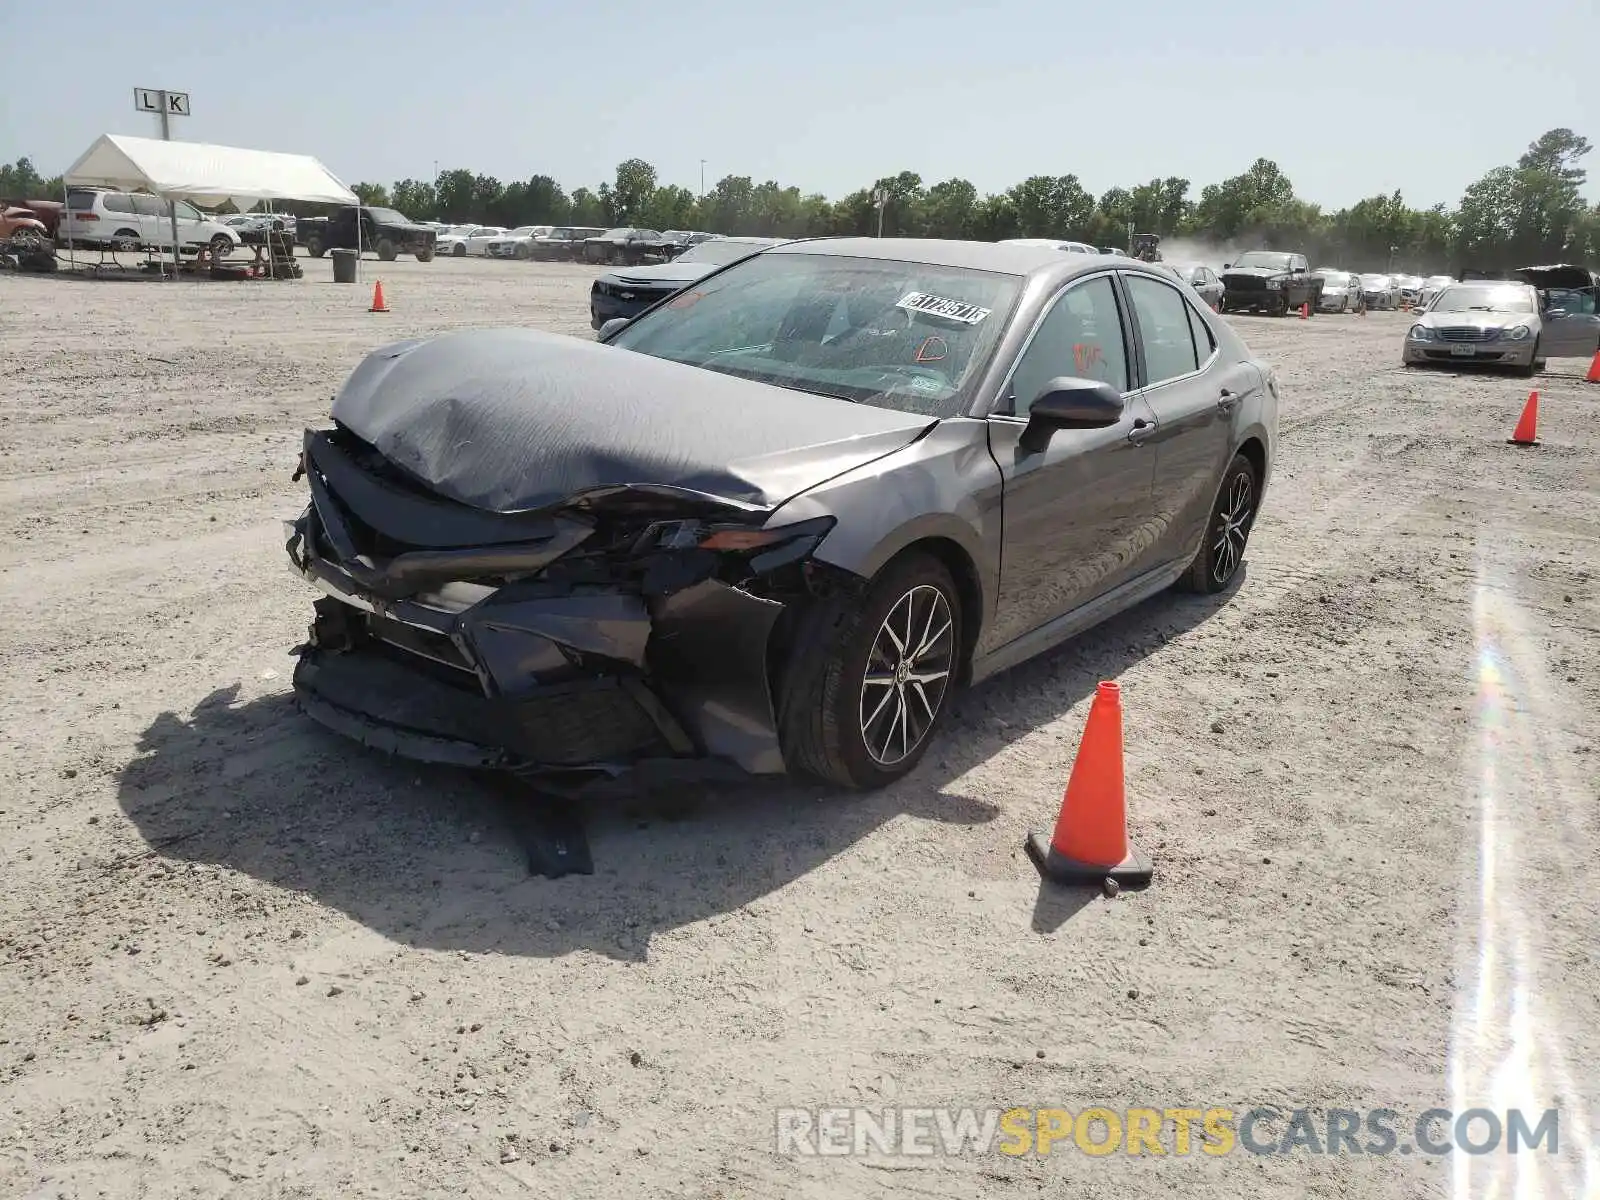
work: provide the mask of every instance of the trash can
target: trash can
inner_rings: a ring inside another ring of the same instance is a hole
[[[332,249],[330,253],[333,269],[333,278],[335,283],[356,283],[358,255],[357,251],[349,249]]]

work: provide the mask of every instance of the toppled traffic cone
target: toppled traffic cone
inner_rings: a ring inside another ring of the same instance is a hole
[[[1300,308],[1299,316],[1302,320],[1310,318],[1310,302],[1303,302]]]
[[[1511,437],[1508,442],[1515,445],[1532,446],[1537,444],[1536,432],[1538,411],[1538,391],[1531,391],[1520,418]]]
[[[1120,687],[1116,682],[1099,683],[1064,796],[1055,829],[1048,843],[1038,834],[1029,834],[1024,848],[1043,876],[1060,884],[1101,883],[1109,878],[1120,885],[1148,884],[1152,876],[1152,862],[1128,843],[1126,827]]]
[[[375,284],[372,302],[369,312],[378,313],[385,313],[390,311],[385,302],[381,281],[379,279]]]
[[[1585,377],[1585,381],[1591,383],[1600,383],[1600,350],[1598,348]]]

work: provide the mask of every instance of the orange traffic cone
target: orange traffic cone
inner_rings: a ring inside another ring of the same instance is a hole
[[[1531,391],[1509,443],[1524,446],[1532,446],[1537,444],[1536,430],[1538,411],[1538,391]]]
[[[375,282],[372,304],[368,312],[379,313],[385,313],[390,311],[385,303],[381,280]]]
[[[1585,381],[1591,383],[1600,383],[1600,350],[1597,350],[1585,377]]]
[[[1303,302],[1299,315],[1302,320],[1309,318],[1310,312],[1310,302]]]
[[[1030,834],[1024,848],[1043,876],[1059,884],[1098,883],[1108,878],[1124,885],[1148,884],[1152,876],[1152,862],[1129,844],[1126,829],[1120,689],[1116,682],[1099,683],[1064,795],[1056,827],[1048,843],[1038,834]]]

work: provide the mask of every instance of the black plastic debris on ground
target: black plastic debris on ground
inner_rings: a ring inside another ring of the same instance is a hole
[[[583,780],[569,782],[551,778],[523,779],[512,775],[499,778],[497,791],[513,834],[526,855],[530,874],[553,879],[573,874],[593,875],[594,865],[582,815]]]

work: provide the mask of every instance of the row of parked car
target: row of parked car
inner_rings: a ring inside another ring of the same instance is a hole
[[[510,228],[482,225],[452,225],[425,221],[436,230],[436,254],[454,257],[470,256],[540,261],[584,261],[602,263],[634,264],[673,258],[693,246],[719,236],[711,233],[683,230],[658,231],[637,227],[604,228],[600,227],[531,225]]]
[[[1324,282],[1318,307],[1322,312],[1348,312],[1365,308],[1369,310],[1392,310],[1421,308],[1455,279],[1447,274],[1425,277],[1378,273],[1359,273],[1332,267],[1318,267],[1314,273]]]

